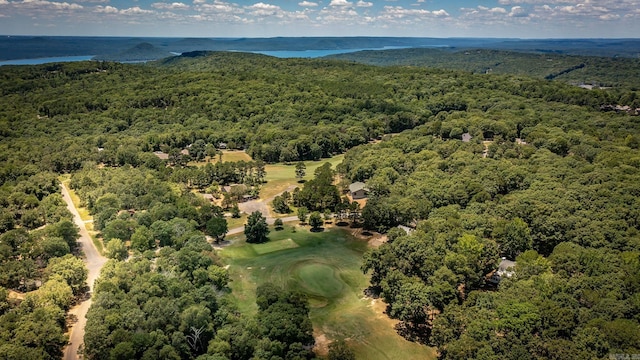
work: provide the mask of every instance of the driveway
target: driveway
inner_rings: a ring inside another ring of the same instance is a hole
[[[80,237],[79,242],[84,255],[83,259],[88,270],[87,280],[89,287],[89,292],[87,297],[69,310],[69,314],[75,317],[78,320],[70,326],[69,335],[69,342],[64,351],[64,359],[68,360],[81,359],[78,350],[83,341],[84,335],[84,328],[86,324],[86,315],[91,304],[91,295],[94,283],[98,277],[101,269],[107,259],[100,254],[95,247],[87,230],[84,222],[81,218],[71,199],[69,192],[65,185],[61,183],[62,196],[67,205],[68,210],[73,214],[75,224],[80,230]]]

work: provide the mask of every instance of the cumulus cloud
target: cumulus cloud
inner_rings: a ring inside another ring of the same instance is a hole
[[[190,8],[190,6],[186,4],[177,2],[173,2],[175,3],[155,3],[151,4],[152,7],[157,9],[170,10],[186,10]]]
[[[118,9],[112,6],[96,6],[96,9],[95,7],[94,12],[98,13],[109,14],[116,14],[120,11]]]
[[[270,16],[283,17],[284,13],[279,6],[274,5],[260,2],[247,7],[246,8],[250,10],[253,16]]]
[[[415,18],[423,18],[446,17],[450,15],[443,9],[432,11],[427,10],[423,9],[409,9],[399,6],[385,6],[382,12],[380,13],[379,18],[389,21],[394,20],[406,19]]]
[[[356,4],[357,7],[372,7],[373,5],[373,3],[372,2],[362,1],[364,0],[359,0]]]
[[[175,2],[177,3],[170,3],[172,4],[166,3],[155,3],[151,4],[151,7],[155,9],[168,10],[187,10],[191,7],[188,5],[183,3],[179,3]]]
[[[41,10],[79,10],[84,8],[82,5],[74,3],[60,2],[56,2],[40,0],[25,0],[21,2],[11,2],[10,4],[19,8],[25,8]]]
[[[278,10],[281,8],[280,7],[275,5],[263,3],[261,2],[247,7],[251,9],[262,10]]]
[[[446,11],[443,9],[438,10],[432,11],[432,14],[439,17],[447,17],[451,15]]]
[[[346,0],[331,0],[329,6],[335,6],[333,7],[340,6],[350,6],[354,4]]]
[[[155,13],[151,10],[143,9],[138,6],[130,8],[120,10],[120,14],[129,15],[149,14]]]
[[[298,5],[302,7],[317,7],[318,5],[319,4],[315,2],[305,1],[307,0],[298,3]]]
[[[529,16],[529,14],[523,7],[519,6],[513,6],[509,14],[510,17],[525,17]]]

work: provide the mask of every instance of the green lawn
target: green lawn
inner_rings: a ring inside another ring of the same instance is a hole
[[[224,162],[235,162],[243,160],[247,162],[253,160],[245,151],[241,150],[222,150],[223,155],[221,160]],[[213,157],[208,157],[203,161],[198,162],[194,161],[189,162],[188,165],[193,166],[204,166],[208,163],[214,164],[219,162],[220,157],[217,155]]]
[[[364,297],[363,291],[368,285],[368,279],[360,270],[362,255],[367,247],[366,242],[353,238],[343,229],[331,229],[321,233],[311,233],[307,229],[286,227],[283,231],[271,231],[269,243],[257,245],[246,244],[242,235],[230,237],[235,240],[232,245],[223,249],[220,254],[230,267],[232,293],[242,311],[251,314],[257,311],[255,303],[255,289],[258,284],[268,281],[287,288],[301,290],[309,296],[311,308],[310,316],[316,333],[323,334],[329,339],[345,338],[356,352],[358,359],[433,359],[435,355],[433,349],[403,340],[392,327],[394,323],[383,314],[384,305],[373,306],[371,299]]]
[[[295,176],[295,162],[289,165],[281,163],[269,164],[265,166],[266,174],[266,179],[267,183],[263,185],[260,194],[262,198],[267,199],[272,197],[286,190],[288,187],[293,185],[301,187],[303,186]],[[306,169],[306,173],[305,180],[309,180],[313,179],[315,170],[322,165],[327,162],[331,164],[333,169],[342,162],[345,155],[341,154],[330,158],[317,161],[305,161]]]

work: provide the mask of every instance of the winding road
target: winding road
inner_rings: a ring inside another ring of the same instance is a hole
[[[63,198],[67,205],[68,210],[73,214],[74,222],[79,229],[80,237],[79,241],[84,257],[83,259],[88,270],[87,280],[89,287],[89,292],[87,297],[69,310],[69,315],[73,316],[77,319],[75,323],[71,325],[69,335],[69,342],[64,351],[64,360],[71,360],[80,359],[81,357],[78,353],[81,344],[83,344],[84,333],[84,329],[86,322],[86,315],[91,304],[91,294],[93,290],[93,284],[98,277],[101,269],[107,259],[101,255],[95,247],[83,221],[80,216],[72,201],[68,190],[65,185],[61,183],[61,189]]]

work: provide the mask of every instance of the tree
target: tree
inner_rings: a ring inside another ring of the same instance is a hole
[[[155,248],[155,240],[153,231],[149,229],[145,226],[139,226],[131,236],[131,247],[139,251],[143,252],[150,249]]]
[[[520,254],[532,248],[532,239],[529,227],[521,218],[516,218],[506,224],[504,231],[498,239],[501,245],[501,251],[503,255],[510,259],[515,259]]]
[[[124,240],[131,239],[132,235],[132,226],[134,225],[131,221],[127,220],[119,219],[115,219],[108,222],[105,227],[102,231],[104,239],[107,242],[113,238],[118,238]],[[135,230],[138,231],[138,229]]]
[[[296,178],[300,179],[298,181],[298,182],[302,182],[303,179],[306,174],[306,165],[304,164],[305,163],[301,161],[296,164],[295,171]]]
[[[274,220],[274,226],[276,230],[282,230],[283,226],[283,222],[282,219],[278,218]]]
[[[206,224],[206,230],[207,234],[215,238],[215,242],[218,243],[223,240],[228,230],[228,226],[226,218],[221,217],[212,217]]]
[[[283,196],[275,196],[272,203],[274,210],[278,213],[285,214],[291,212],[291,210],[288,204],[284,198]]]
[[[58,275],[62,277],[72,289],[74,295],[78,295],[85,288],[88,272],[82,260],[70,254],[68,254],[62,257],[51,259],[47,267],[46,272],[50,275],[48,276]]]
[[[328,360],[354,360],[356,359],[354,351],[349,347],[343,339],[339,339],[334,341],[329,345]]]
[[[297,215],[301,223],[305,223],[307,218],[307,216],[309,213],[308,209],[307,208],[303,206],[298,208]]]
[[[234,203],[233,207],[231,209],[232,218],[240,218],[240,210],[237,203]]]
[[[247,222],[244,229],[244,233],[246,237],[246,241],[249,243],[263,243],[269,240],[267,236],[269,232],[269,229],[267,224],[266,219],[260,211],[255,211],[249,215]]]
[[[120,261],[125,260],[128,256],[128,252],[126,247],[124,243],[120,239],[114,238],[109,241],[106,246],[106,251],[105,253],[106,257]]]
[[[323,225],[323,222],[321,214],[319,212],[315,211],[310,214],[309,219],[309,223],[311,227],[315,230],[319,228]]]

